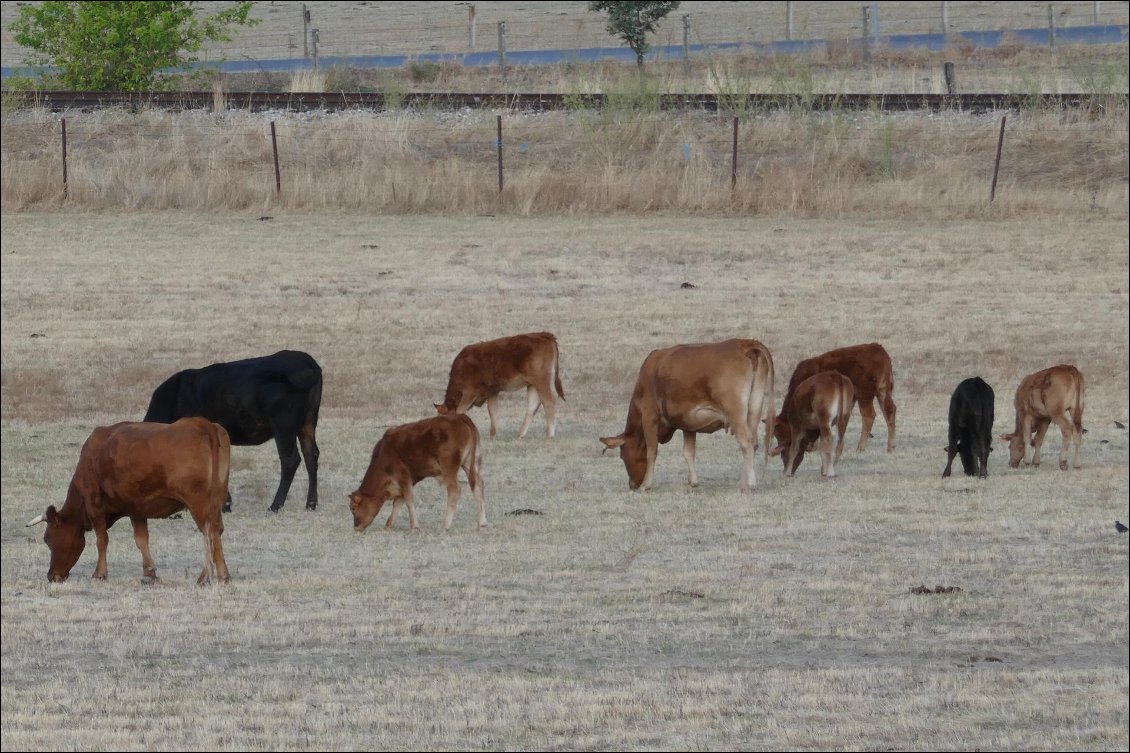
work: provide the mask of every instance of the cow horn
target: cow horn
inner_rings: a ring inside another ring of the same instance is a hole
[[[25,527],[29,527],[37,524],[42,522],[46,522],[46,515],[42,514],[27,523]]]

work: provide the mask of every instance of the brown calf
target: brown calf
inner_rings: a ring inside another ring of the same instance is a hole
[[[1010,467],[1016,468],[1025,460],[1029,443],[1034,447],[1032,465],[1039,466],[1041,447],[1046,433],[1053,420],[1062,431],[1063,440],[1059,461],[1060,470],[1067,470],[1067,456],[1069,444],[1074,441],[1074,468],[1081,468],[1080,451],[1084,402],[1084,376],[1074,365],[1059,365],[1025,376],[1017,390],[1014,401],[1016,416],[1014,433],[1001,436],[1010,446]]]
[[[553,388],[561,399],[565,399],[560,378],[558,345],[555,336],[547,331],[512,336],[473,344],[462,349],[453,361],[443,403],[435,404],[438,414],[465,413],[472,407],[478,407],[486,403],[490,420],[490,437],[497,436],[496,417],[497,398],[501,392],[520,389],[525,385],[527,392],[527,411],[518,433],[519,438],[524,437],[535,412],[544,403],[547,423],[547,438],[555,435],[555,402]]]
[[[230,462],[230,440],[224,428],[201,417],[183,418],[171,424],[128,422],[95,429],[83,446],[62,509],[49,506],[44,514],[26,524],[48,523],[43,537],[52,554],[47,578],[53,582],[64,582],[85,548],[85,531],[94,528],[99,555],[93,578],[107,579],[108,529],[121,518],[128,517],[133,525],[135,542],[142,555],[143,576],[154,581],[157,576],[148,541],[148,518],[166,518],[186,508],[204,537],[205,564],[197,583],[205,584],[214,568],[221,582],[230,579],[220,539],[224,529],[222,510],[227,497]]]
[[[887,451],[892,452],[895,446],[896,424],[896,406],[892,398],[894,386],[891,360],[885,349],[878,342],[836,349],[798,363],[791,377],[780,417],[783,422],[787,417],[789,397],[795,388],[804,380],[822,371],[837,371],[846,376],[852,381],[862,420],[862,431],[856,451],[863,452],[870,436],[876,413],[873,402],[877,397],[888,429]]]
[[[444,530],[449,530],[460,494],[457,472],[463,468],[478,504],[478,526],[486,527],[484,491],[481,470],[482,463],[479,432],[467,415],[443,415],[388,429],[373,450],[370,464],[358,489],[349,495],[355,531],[362,532],[371,524],[386,501],[393,500],[393,507],[385,526],[392,528],[401,505],[407,505],[411,530],[418,530],[414,506],[413,486],[423,478],[440,477],[447,489],[448,499]]]
[[[688,464],[688,486],[696,486],[695,454],[696,434],[728,429],[739,442],[745,462],[740,488],[748,493],[756,485],[754,462],[759,422],[766,421],[766,451],[774,428],[773,360],[769,350],[757,340],[732,339],[716,343],[677,346],[650,352],[641,367],[629,406],[626,427],[619,436],[599,438],[607,449],[618,448],[627,471],[630,489],[647,489],[652,485],[658,445],[669,441],[677,429],[684,434],[684,456]]]
[[[855,399],[853,383],[849,378],[836,371],[825,371],[807,378],[794,388],[782,410],[782,414],[788,417],[778,421],[775,434],[779,445],[771,451],[774,455],[783,453],[786,473],[792,476],[799,466],[806,450],[810,449],[818,442],[821,455],[821,474],[828,477],[835,477],[834,463],[840,460],[844,447],[844,436]],[[833,458],[833,427],[839,435]]]

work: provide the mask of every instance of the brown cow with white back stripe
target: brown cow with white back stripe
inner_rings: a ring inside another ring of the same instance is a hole
[[[1066,471],[1068,448],[1074,442],[1074,468],[1081,468],[1080,451],[1085,388],[1083,374],[1073,365],[1061,364],[1026,376],[1018,387],[1014,401],[1016,416],[1014,433],[1002,435],[1003,440],[1009,444],[1010,454],[1009,466],[1015,468],[1025,461],[1029,444],[1034,447],[1032,466],[1039,466],[1041,447],[1048,429],[1053,421],[1061,429],[1063,440],[1059,461],[1060,469]]]
[[[500,392],[527,388],[527,411],[518,433],[519,438],[524,437],[537,408],[544,404],[547,424],[546,436],[551,439],[555,433],[555,401],[553,389],[561,399],[565,398],[560,378],[560,364],[558,343],[554,335],[548,332],[536,332],[500,338],[468,345],[459,352],[452,363],[443,403],[434,405],[440,415],[465,413],[472,407],[478,407],[486,403],[490,420],[490,437],[497,436],[496,419],[497,398]]]
[[[831,478],[836,476],[834,465],[842,457],[845,433],[855,400],[854,388],[851,379],[836,371],[825,371],[805,379],[791,393],[781,412],[784,417],[777,422],[775,434],[778,444],[770,454],[784,454],[786,475],[794,475],[808,449],[817,448],[821,455],[821,475]],[[833,453],[833,435],[839,436]]]
[[[641,366],[630,403],[625,430],[620,435],[600,438],[606,449],[618,448],[628,474],[630,489],[647,489],[652,485],[658,445],[669,441],[677,429],[684,435],[684,456],[688,465],[688,487],[696,487],[695,450],[697,433],[710,433],[723,429],[729,430],[738,442],[745,460],[740,489],[747,493],[755,486],[754,457],[758,442],[757,433],[761,420],[766,422],[766,451],[773,433],[775,415],[773,386],[774,372],[772,357],[768,349],[757,340],[732,339],[715,343],[683,345],[652,351]]]

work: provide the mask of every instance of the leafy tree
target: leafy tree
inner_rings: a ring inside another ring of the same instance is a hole
[[[234,2],[232,6],[213,15],[198,17],[193,2],[74,2],[49,1],[21,7],[10,27],[16,42],[32,51],[28,62],[34,65],[51,65],[64,85],[79,90],[119,90],[134,91],[160,88],[167,77],[165,71],[185,68],[195,60],[206,42],[230,40],[229,29],[236,26],[253,26],[259,21],[248,17],[253,2]]]
[[[608,14],[607,27],[608,34],[620,37],[636,54],[638,67],[642,75],[645,55],[650,48],[646,36],[650,33],[654,33],[657,23],[680,5],[679,1],[633,1],[603,0],[589,3],[589,11],[604,11]]]

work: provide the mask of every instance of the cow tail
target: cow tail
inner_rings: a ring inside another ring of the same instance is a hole
[[[776,420],[775,401],[775,369],[771,353],[765,348],[761,349],[768,366],[768,375],[767,394],[768,400],[767,413],[765,413],[765,459],[768,464],[770,450],[775,437],[775,424]]]
[[[558,396],[564,401],[565,398],[560,376],[561,367],[559,347],[555,337],[553,340],[555,353],[555,381],[554,385]]]
[[[214,509],[218,511],[222,510],[228,494],[230,473],[230,439],[226,430],[218,424],[213,423],[211,440],[212,468],[211,496]],[[216,519],[220,521],[220,530],[215,532],[216,536],[222,533],[222,514],[218,514]]]
[[[1084,408],[1084,398],[1085,386],[1083,374],[1076,369],[1076,375],[1077,383],[1075,393],[1075,401],[1072,412],[1075,430],[1081,437],[1082,429],[1082,419]]]

